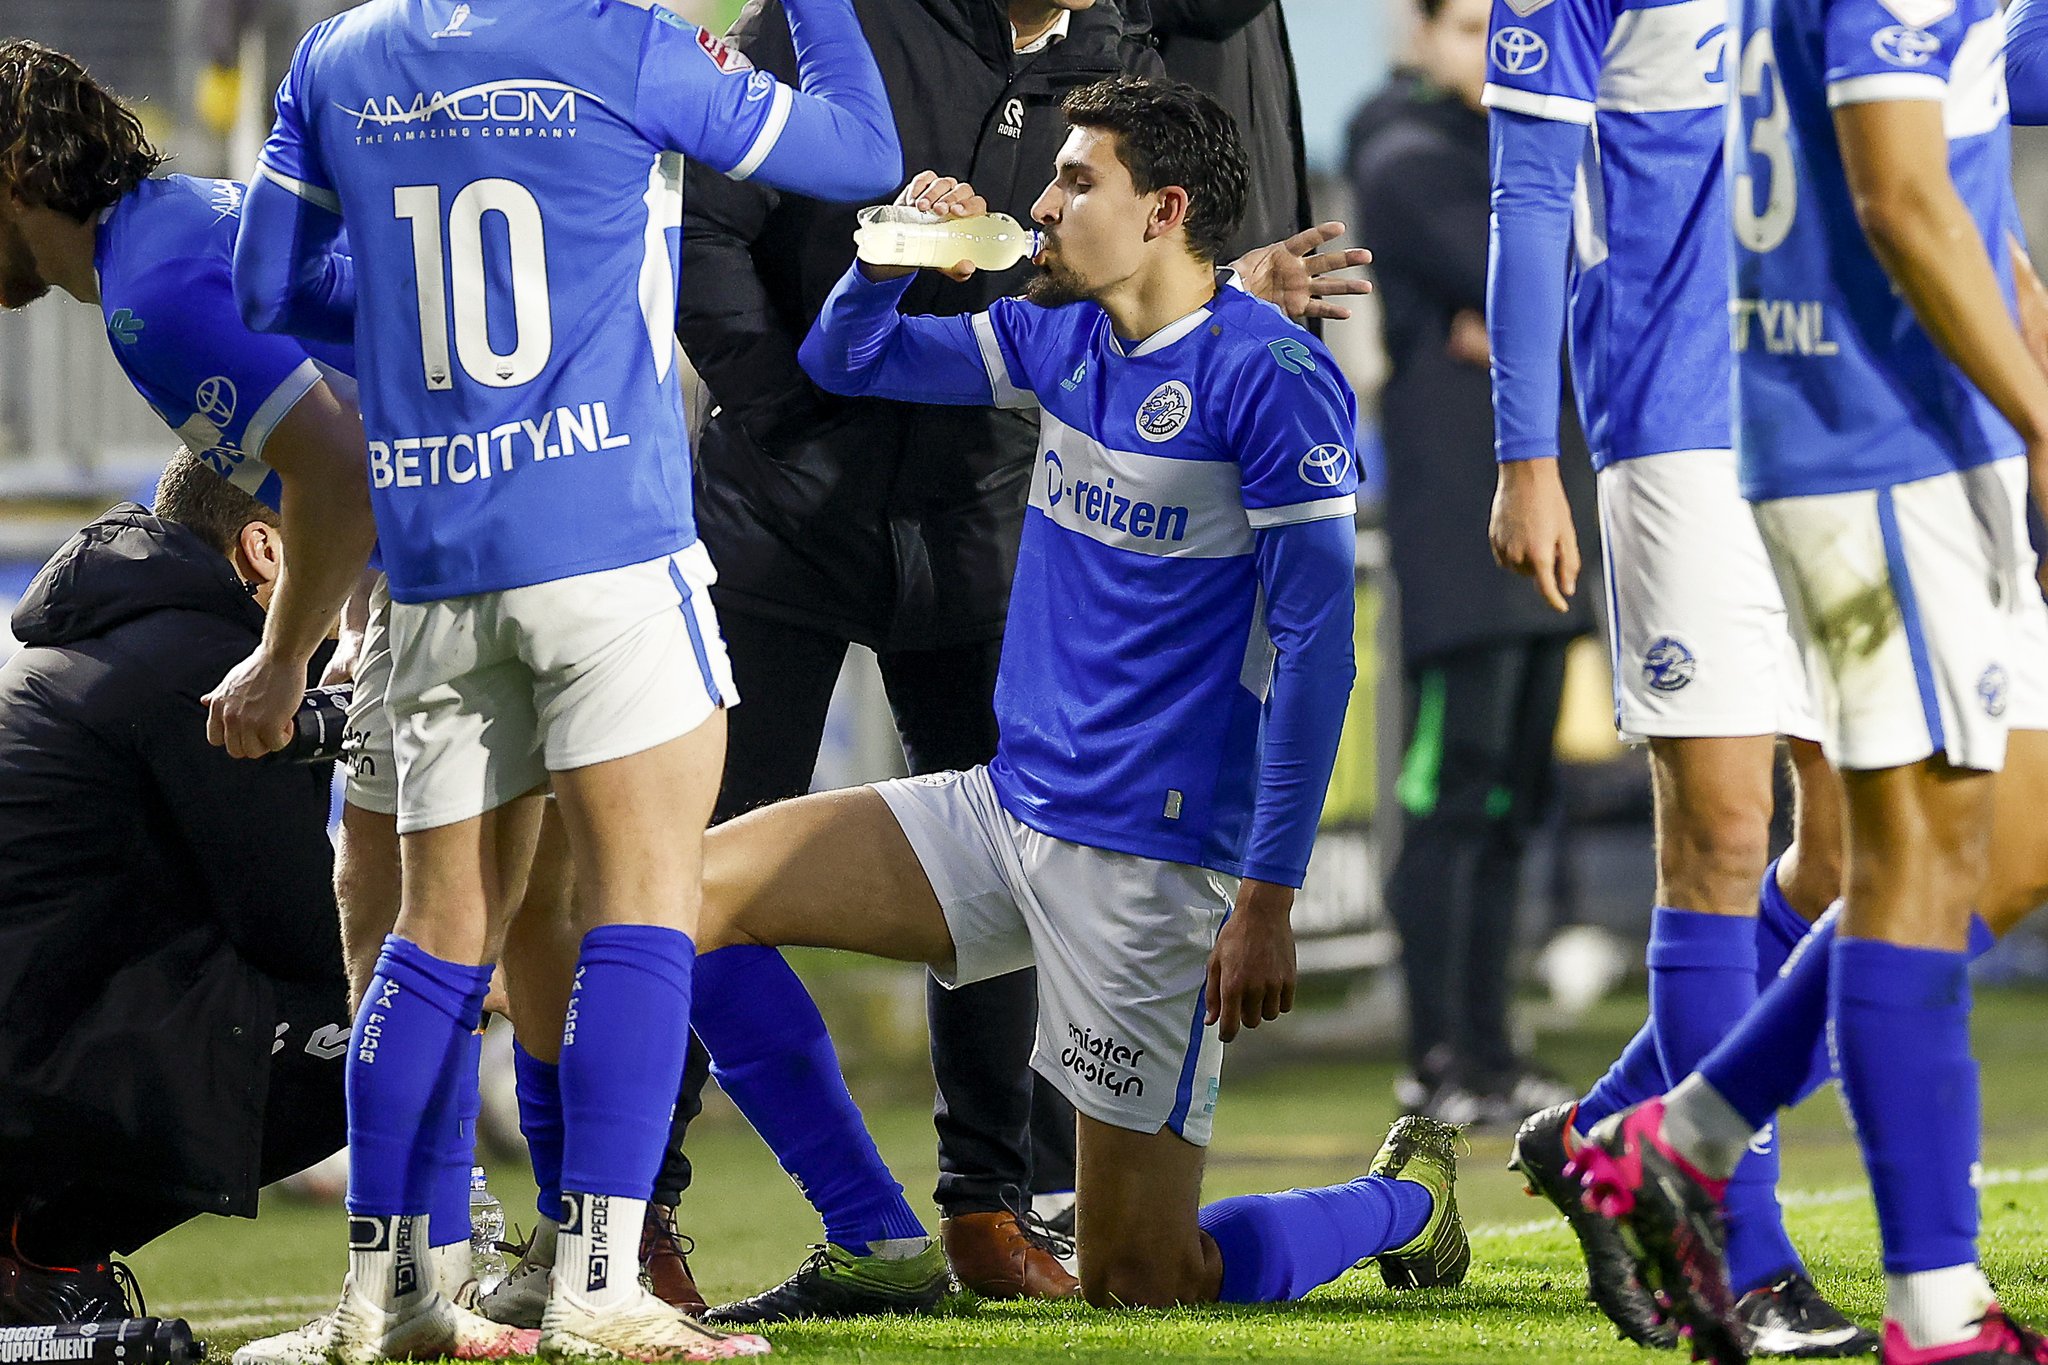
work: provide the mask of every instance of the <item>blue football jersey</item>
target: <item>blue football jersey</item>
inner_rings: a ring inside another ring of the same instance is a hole
[[[175,176],[147,179],[111,208],[96,229],[95,266],[110,345],[117,361],[139,393],[197,456],[239,488],[276,508],[279,480],[261,457],[271,431],[317,381],[344,373],[353,362],[346,349],[251,332],[240,319],[232,287],[231,263],[244,189],[238,182]]]
[[[1736,417],[1744,493],[1756,500],[1875,488],[1972,466],[2019,453],[2018,436],[1958,368],[1939,352],[1875,257],[1854,213],[1830,110],[1858,102],[1921,100],[1941,102],[1949,144],[1949,170],[2011,301],[2012,283],[2003,226],[2013,220],[2002,17],[1996,0],[1737,0],[1740,98],[1732,103],[1728,148],[1735,247],[1735,296],[1731,306],[1737,373]]]
[[[357,261],[356,345],[374,503],[393,598],[418,602],[520,586],[657,558],[694,542],[690,477],[672,334],[681,226],[681,151],[740,177],[761,166],[790,122],[792,92],[672,12],[611,0],[372,0],[315,28],[301,44],[278,94],[278,122],[262,154],[262,175],[342,217]]]
[[[1729,446],[1726,226],[1721,168],[1726,0],[1493,0],[1485,104],[1493,108],[1589,128],[1574,197],[1574,244],[1570,262],[1570,357],[1584,426],[1596,467],[1625,458]]]
[[[1089,303],[1050,310],[1013,299],[998,300],[987,313],[945,323],[974,330],[999,403],[1041,407],[1041,454],[1031,483],[995,700],[1001,738],[990,776],[1004,807],[1024,823],[1070,841],[1241,874],[1260,776],[1261,724],[1274,661],[1253,557],[1256,530],[1354,514],[1356,399],[1327,351],[1273,308],[1234,288],[1223,288],[1212,305],[1127,351],[1101,308]]]

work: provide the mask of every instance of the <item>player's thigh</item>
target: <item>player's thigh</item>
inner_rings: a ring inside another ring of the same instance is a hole
[[[943,964],[955,957],[946,914],[918,856],[888,803],[870,786],[808,796],[763,807],[709,830],[704,842],[704,905],[699,942],[704,951],[736,943],[833,948],[908,961]]]
[[[716,710],[693,730],[659,745],[614,759],[554,772],[552,782],[575,875],[577,917],[587,927],[613,923],[660,924],[695,934],[700,900],[703,831],[709,819],[724,758],[725,712]]]
[[[1790,640],[1784,600],[1749,505],[1740,495],[1732,451],[1703,449],[1614,462],[1598,474],[1618,731],[1629,740],[1817,733],[1803,670]]]
[[[400,847],[395,814],[366,809],[348,801],[343,807],[335,855],[335,888],[344,957],[348,973],[351,1003],[358,1002],[372,975],[383,940],[397,924],[401,897]]]
[[[1077,1119],[1076,1210],[1077,1243],[1084,1297],[1095,1306],[1153,1306],[1214,1301],[1221,1289],[1221,1255],[1199,1229],[1198,1219],[1205,1150],[1167,1129],[1143,1133],[1082,1114]]]

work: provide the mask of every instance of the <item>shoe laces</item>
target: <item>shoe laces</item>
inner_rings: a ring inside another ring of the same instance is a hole
[[[1004,1208],[1014,1216],[1025,1239],[1062,1262],[1075,1254],[1075,1239],[1061,1232],[1043,1217],[1032,1210],[1030,1196],[1019,1186],[1011,1184],[1003,1186],[999,1194]]]
[[[649,1204],[647,1220],[643,1225],[640,1259],[644,1262],[665,1251],[675,1254],[687,1267],[688,1257],[696,1251],[694,1239],[680,1232],[675,1223],[675,1208],[663,1205]]]

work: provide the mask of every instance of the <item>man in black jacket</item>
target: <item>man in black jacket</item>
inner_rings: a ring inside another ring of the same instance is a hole
[[[797,198],[690,166],[678,335],[717,405],[698,444],[698,528],[720,572],[713,594],[744,705],[732,712],[718,820],[809,790],[831,694],[850,641],[876,650],[910,770],[920,773],[970,767],[994,755],[993,682],[1037,436],[1029,413],[841,399],[818,390],[797,366],[797,345],[853,254],[854,208]],[[855,0],[895,111],[906,164],[969,178],[997,209],[1023,219],[1047,181],[1066,128],[1058,106],[1068,91],[1115,73],[1161,74],[1141,28],[1105,0]],[[1029,1072],[1036,986],[1028,971],[956,992],[928,985],[940,1145],[942,1238],[956,1276],[986,1297],[1069,1297],[1079,1289],[1028,1218],[1032,1192],[1072,1191],[1073,1111]],[[902,305],[911,312],[971,313],[1024,286],[1029,266],[953,282],[928,271]],[[1312,294],[1360,292],[1360,282],[1306,283],[1308,275],[1363,262],[1364,252],[1302,258],[1340,229],[1323,228],[1259,257],[1288,267],[1291,309],[1309,308]],[[727,38],[759,66],[786,79],[795,74],[786,18],[776,0],[754,0]],[[803,1273],[723,1320],[760,1322],[804,1303]],[[688,1179],[679,1130],[698,1106],[686,1081],[676,1149],[656,1188],[655,1203],[670,1204]]]
[[[1495,474],[1485,321],[1489,207],[1486,116],[1479,99],[1485,76],[1488,0],[1420,0],[1419,67],[1402,69],[1352,120],[1350,161],[1360,219],[1377,245],[1384,339],[1392,368],[1381,398],[1387,469],[1386,521],[1399,593],[1403,658],[1410,704],[1410,744],[1397,791],[1405,816],[1403,846],[1386,894],[1401,935],[1409,1004],[1412,1081],[1399,1092],[1402,1103],[1455,1123],[1511,1120],[1553,1101],[1557,1089],[1510,1045],[1508,1010],[1520,864],[1529,828],[1547,800],[1567,644],[1590,628],[1583,603],[1560,616],[1494,562],[1483,531]]]
[[[203,695],[255,647],[283,557],[275,515],[183,453],[163,473],[154,514],[123,504],[84,528],[50,559],[16,607],[11,629],[24,646],[0,667],[0,1230],[0,1324],[123,1317],[130,1310],[111,1261],[202,1212],[254,1217],[258,1187],[326,1158],[346,1141],[342,1072],[350,1019],[331,882],[330,767],[237,761],[206,741]]]
[[[1207,91],[1232,114],[1249,155],[1251,176],[1245,217],[1229,250],[1234,253],[1285,236],[1311,220],[1299,90],[1281,0],[1150,0],[1151,28],[1169,75]]]

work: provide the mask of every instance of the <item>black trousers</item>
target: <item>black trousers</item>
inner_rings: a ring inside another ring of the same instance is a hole
[[[940,1166],[936,1200],[947,1215],[1002,1208],[1007,1186],[1022,1191],[1073,1188],[1074,1116],[1065,1099],[1028,1069],[1036,1021],[1035,973],[1027,970],[951,992],[927,978]],[[849,643],[833,634],[770,620],[719,602],[719,617],[742,703],[729,713],[726,768],[713,823],[809,791],[831,698]],[[1000,641],[941,649],[883,653],[879,658],[889,702],[910,770],[915,774],[966,768],[992,759],[997,744],[992,695]],[[693,1037],[668,1151],[653,1192],[656,1203],[675,1204],[692,1172],[683,1148],[687,1126],[701,1111],[709,1059]]]
[[[1523,637],[1468,647],[1416,662],[1409,668],[1409,744],[1397,792],[1406,818],[1402,847],[1386,894],[1401,937],[1409,1009],[1411,1063],[1419,1067],[1433,1053],[1472,1074],[1499,1073],[1515,1064],[1508,1031],[1511,957],[1516,938],[1521,863],[1530,830],[1549,799],[1554,769],[1553,738],[1561,697],[1568,637]]]
[[[270,1059],[268,1089],[263,1118],[259,1184],[268,1184],[309,1167],[344,1147],[347,1139],[343,1074],[351,1022],[345,982],[327,983],[276,982],[276,1022],[284,1026]],[[61,1190],[0,1195],[0,1217],[19,1218],[17,1238],[22,1252],[39,1263],[68,1265],[102,1261],[112,1254],[129,1254],[201,1213],[212,1211],[161,1197],[131,1171],[78,1171],[76,1182]]]

